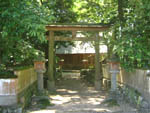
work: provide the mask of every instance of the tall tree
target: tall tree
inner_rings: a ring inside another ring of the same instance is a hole
[[[16,64],[30,60],[29,61],[28,63],[33,59],[37,52],[38,51],[34,48],[34,44],[31,44],[30,39],[36,38],[36,40],[43,41],[45,40],[45,25],[50,21],[51,17],[48,18],[49,15],[46,15],[46,9],[39,5],[39,3],[35,0],[30,0],[32,1],[24,0],[21,1],[17,0],[9,0],[5,1],[1,1],[0,8],[0,54],[0,59],[1,63],[8,64]]]
[[[148,13],[150,10],[149,4],[150,6],[150,1],[148,0],[143,1],[143,0],[134,0],[130,1],[126,1],[125,4],[124,10],[125,10],[124,17],[125,21],[123,22],[124,26],[122,30],[123,34],[123,38],[118,40],[117,51],[117,52],[121,59],[122,65],[126,68],[146,68],[150,67],[150,62],[148,58],[150,57],[150,51],[149,53],[150,47],[149,42],[150,38],[149,27],[148,27],[150,23],[149,19],[150,19],[149,13]]]

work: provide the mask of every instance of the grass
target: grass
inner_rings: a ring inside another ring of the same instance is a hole
[[[53,106],[52,102],[51,104],[49,100],[50,99],[46,99],[44,98],[42,99],[41,99],[37,102],[38,106],[42,109],[44,109],[48,106]]]
[[[51,103],[49,97],[49,91],[45,90],[42,92],[37,92],[36,94],[37,98],[39,98],[36,105],[37,105],[38,108],[43,109],[44,109],[48,106],[52,106],[55,105]]]
[[[57,91],[49,91],[49,93],[48,91],[49,95],[57,95],[58,94]]]
[[[107,99],[109,100],[105,100],[102,104],[107,104],[108,107],[119,106],[120,106],[117,101],[118,100],[112,99]]]

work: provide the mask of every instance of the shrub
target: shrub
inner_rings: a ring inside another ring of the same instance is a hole
[[[95,73],[95,69],[82,69],[81,72],[81,79],[85,80],[86,81],[90,84],[94,85]]]

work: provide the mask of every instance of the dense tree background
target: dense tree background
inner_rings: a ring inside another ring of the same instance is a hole
[[[117,1],[121,1],[122,5],[121,6],[121,10],[119,8],[119,11],[117,12],[121,11],[120,14],[119,18],[120,22],[121,23],[116,23],[116,27],[117,31],[116,36],[117,40],[116,41],[116,51],[119,56],[120,56],[121,62],[123,67],[127,69],[134,68],[149,68],[150,66],[150,59],[149,61],[150,53],[150,31],[149,33],[150,27],[149,28],[150,22],[150,12],[149,14],[150,8],[150,1],[148,0],[135,0],[129,1],[131,0],[124,1],[119,0]]]
[[[8,0],[6,1],[1,1],[0,8],[0,56],[0,62],[3,64],[10,65],[8,64],[14,65],[22,63],[27,64],[32,61],[35,56],[38,55],[39,51],[35,48],[36,43],[41,42],[42,44],[45,40],[45,24],[46,24],[54,18],[48,13],[47,13],[46,9],[40,5],[37,1],[33,0],[30,1],[26,0],[18,1],[20,0]],[[38,40],[33,43],[32,44],[33,40]]]
[[[103,37],[102,42],[108,45],[110,56],[113,54],[117,54],[123,67],[127,69],[134,68],[150,68],[150,62],[149,60],[150,56],[150,20],[150,1],[148,0],[112,0],[29,0],[5,0],[0,0],[1,4],[0,5],[0,64],[3,64],[7,66],[12,65],[29,65],[34,58],[40,53],[47,53],[47,42],[45,38],[45,25],[52,23],[97,23],[102,25],[105,24],[113,25],[112,28],[113,33],[108,32],[103,33]],[[65,42],[58,42],[54,45],[58,48],[61,44],[65,46],[73,43]],[[62,34],[66,34],[58,32],[57,35]]]

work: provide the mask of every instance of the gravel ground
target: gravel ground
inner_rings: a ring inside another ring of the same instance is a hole
[[[50,99],[52,104],[54,104],[54,106],[49,106],[45,109],[35,108],[37,107],[31,109],[31,108],[26,111],[26,113],[147,113],[140,111],[140,112],[136,109],[130,106],[129,104],[122,101],[118,103],[120,105],[118,106],[107,106],[109,105],[102,103],[107,99],[108,95],[107,91],[95,91],[93,87],[89,87],[79,79],[79,74],[75,74],[69,73],[70,74],[65,74],[63,75],[65,79],[58,83],[57,82],[57,87],[56,94],[50,94]],[[150,113],[150,112],[147,112],[148,113]]]

